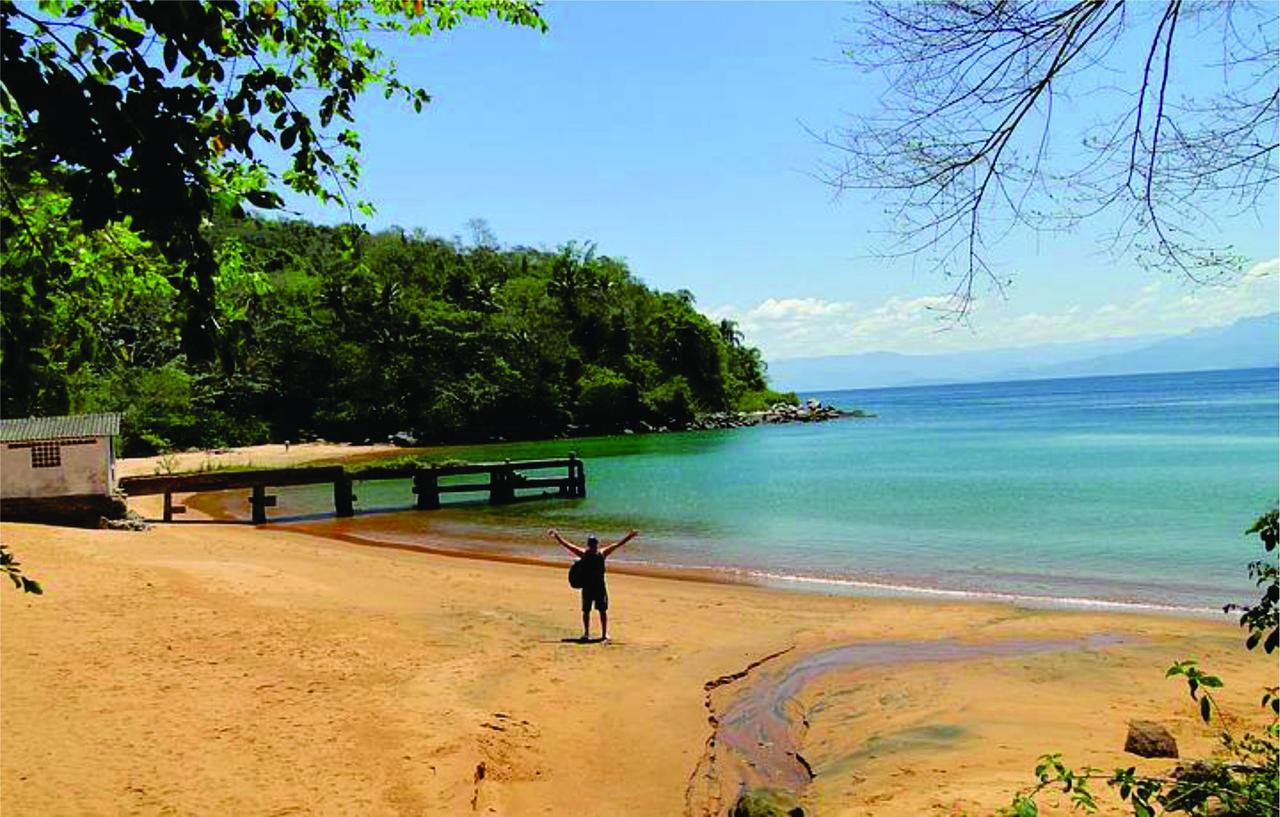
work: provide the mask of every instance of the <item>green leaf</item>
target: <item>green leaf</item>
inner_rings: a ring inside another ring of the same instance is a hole
[[[1013,807],[1012,812],[1015,817],[1038,817],[1039,812],[1036,802],[1031,797],[1021,794],[1016,796],[1013,802]]]
[[[124,52],[116,52],[107,57],[107,63],[112,69],[118,73],[126,73],[130,71],[132,66],[132,62],[128,54]]]
[[[259,190],[245,192],[245,198],[254,206],[264,209],[280,209],[283,205],[283,199],[276,193],[271,191]]]
[[[1211,718],[1211,707],[1210,700],[1207,696],[1200,698],[1200,715],[1203,721],[1209,722]]]

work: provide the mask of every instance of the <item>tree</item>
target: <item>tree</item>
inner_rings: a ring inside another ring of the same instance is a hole
[[[592,242],[580,247],[574,242],[569,242],[561,248],[553,264],[551,277],[546,290],[560,302],[565,318],[571,323],[575,323],[579,320],[581,313],[580,301],[585,291],[589,288],[596,277],[595,264],[596,247]]]
[[[66,194],[39,188],[19,200],[35,241],[19,230],[0,243],[0,328],[1,415],[122,410],[124,451],[131,456],[178,448],[253,444],[271,439],[377,439],[402,430],[439,442],[545,437],[587,427],[599,430],[653,426],[683,427],[698,414],[727,408],[756,409],[788,397],[768,391],[761,354],[694,309],[683,295],[654,292],[634,277],[623,260],[569,245],[553,250],[472,245],[397,229],[371,234],[347,225],[329,227],[297,221],[218,215],[204,228],[218,263],[213,313],[219,322],[219,346],[232,371],[191,362],[179,349],[180,294],[168,281],[170,267],[153,247],[118,223],[90,232],[66,216],[71,200]]]
[[[22,223],[23,229],[6,230],[0,251],[0,372],[4,384],[0,405],[4,416],[38,413],[59,413],[66,408],[65,378],[89,362],[108,358],[120,363],[148,363],[148,352],[165,344],[163,315],[168,313],[173,290],[168,281],[169,268],[152,248],[120,223],[111,223],[90,232],[68,215],[74,205],[70,196],[38,185],[0,205],[0,214]]]
[[[729,348],[735,348],[740,346],[745,337],[743,333],[739,328],[737,322],[727,318],[719,320],[718,329],[723,341]]]
[[[403,83],[393,62],[372,40],[385,32],[421,36],[455,27],[465,17],[491,17],[540,30],[545,27],[533,3],[517,0],[236,0],[197,2],[43,0],[36,4],[0,1],[0,105],[5,197],[13,200],[38,172],[72,197],[70,216],[92,231],[125,219],[176,267],[174,282],[185,306],[184,351],[195,362],[214,358],[216,258],[201,228],[217,206],[237,211],[243,202],[262,208],[280,207],[279,183],[295,192],[352,206],[347,191],[358,182],[360,139],[351,126],[355,98],[375,87],[420,109],[430,99],[425,90]],[[289,166],[276,180],[262,155],[271,145]]]
[[[1009,280],[990,259],[993,245],[1015,228],[1062,230],[1101,215],[1113,220],[1113,250],[1136,253],[1142,263],[1199,280],[1238,271],[1246,261],[1227,249],[1203,245],[1196,233],[1217,214],[1246,212],[1275,194],[1280,92],[1277,77],[1277,6],[1273,3],[1098,0],[1053,1],[949,0],[945,2],[876,2],[866,5],[863,32],[846,52],[854,64],[886,73],[888,86],[881,111],[821,138],[842,154],[821,173],[838,191],[867,189],[887,196],[899,238],[893,253],[931,253],[943,272],[956,278],[954,307],[968,310],[979,277],[1001,289]],[[1063,103],[1083,103],[1099,120],[1064,139],[1054,126]]]

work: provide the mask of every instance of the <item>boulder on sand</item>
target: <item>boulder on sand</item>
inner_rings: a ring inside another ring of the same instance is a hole
[[[1146,758],[1159,757],[1175,758],[1179,756],[1175,739],[1163,724],[1154,721],[1136,720],[1130,722],[1129,729],[1124,748],[1127,752]]]

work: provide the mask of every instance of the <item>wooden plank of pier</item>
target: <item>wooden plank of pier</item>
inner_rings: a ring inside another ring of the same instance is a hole
[[[119,487],[131,496],[225,490],[263,486],[279,487],[299,485],[330,483],[345,476],[345,469],[340,466],[304,467],[253,470],[123,477],[118,480]]]
[[[170,522],[175,514],[186,512],[184,507],[173,503],[172,494],[250,488],[251,519],[258,525],[267,521],[266,509],[276,505],[277,497],[267,494],[267,488],[332,483],[335,512],[338,517],[354,516],[356,496],[353,489],[354,482],[384,479],[412,479],[416,509],[438,509],[442,493],[488,492],[490,504],[504,504],[517,500],[517,491],[554,488],[562,498],[580,498],[586,495],[584,466],[574,453],[569,458],[419,466],[403,464],[367,467],[351,473],[341,466],[307,467],[125,477],[119,480],[120,489],[133,496],[164,494],[163,521]],[[523,472],[565,467],[566,475],[562,477],[526,477]],[[488,482],[442,483],[440,478],[487,474]]]

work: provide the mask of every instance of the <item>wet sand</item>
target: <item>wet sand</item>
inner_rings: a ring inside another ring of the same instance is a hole
[[[1128,719],[1153,719],[1169,725],[1187,756],[1212,750],[1215,730],[1199,723],[1180,684],[1162,676],[1174,659],[1194,657],[1228,679],[1223,699],[1234,717],[1253,718],[1260,686],[1275,682],[1274,662],[1245,652],[1232,623],[1168,617],[1023,609],[1010,605],[832,597],[660,577],[610,574],[612,644],[577,644],[577,600],[558,568],[372,547],[273,528],[194,524],[163,526],[144,533],[71,530],[5,523],[0,533],[47,592],[38,598],[0,589],[0,813],[10,814],[708,814],[728,802],[741,779],[791,780],[818,815],[988,813],[1030,782],[1037,755],[1058,750],[1079,764],[1166,769],[1168,761],[1146,761],[1121,753]]]

